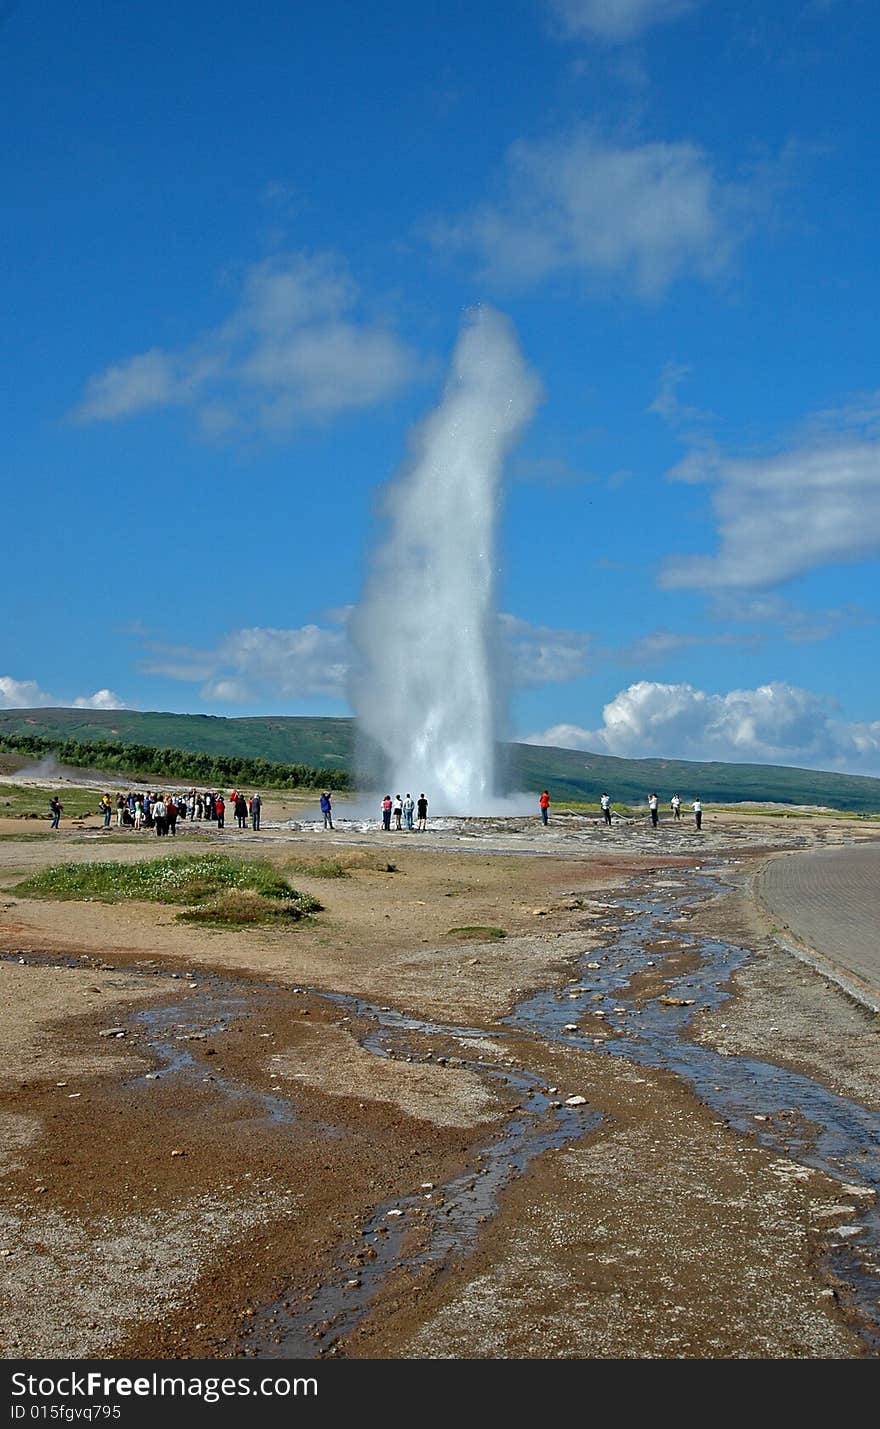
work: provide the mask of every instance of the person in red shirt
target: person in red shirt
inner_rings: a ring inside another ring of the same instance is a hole
[[[539,805],[541,810],[542,824],[547,825],[549,821],[549,813],[550,797],[546,788],[542,793],[539,800]]]
[[[225,802],[222,795],[218,794],[215,799],[215,813],[218,830],[224,828]]]

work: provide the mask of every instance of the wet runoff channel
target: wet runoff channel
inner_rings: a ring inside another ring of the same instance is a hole
[[[621,912],[623,922],[606,948],[592,951],[581,965],[584,974],[576,993],[543,992],[519,1004],[507,1022],[521,1031],[651,1068],[671,1071],[691,1086],[699,1097],[734,1128],[780,1156],[779,1174],[797,1174],[798,1166],[813,1168],[841,1183],[842,1202],[855,1203],[850,1224],[831,1229],[828,1267],[855,1315],[861,1335],[874,1353],[880,1351],[880,1204],[870,1193],[880,1193],[880,1114],[834,1093],[811,1078],[753,1058],[725,1054],[686,1039],[695,1014],[716,1009],[731,996],[724,986],[750,955],[747,950],[682,929],[681,918],[699,918],[699,905],[725,890],[718,869],[652,889],[649,895],[618,899],[608,906]],[[689,969],[674,977],[666,967],[661,994],[643,1000],[626,995],[631,981],[672,955],[690,955]],[[602,1026],[595,1035],[585,1035],[578,1022],[591,1014]]]
[[[868,1348],[880,1352],[880,1206],[869,1193],[880,1192],[880,1116],[807,1077],[757,1059],[725,1055],[687,1039],[695,1014],[719,1007],[730,995],[725,986],[750,952],[698,933],[700,904],[724,891],[724,866],[653,883],[628,897],[588,898],[590,908],[607,912],[610,930],[605,944],[583,954],[575,982],[525,998],[505,1021],[521,1050],[523,1034],[674,1073],[734,1128],[780,1156],[780,1175],[814,1167],[841,1183],[841,1198],[854,1206],[850,1224],[829,1229],[828,1272],[853,1311]],[[601,1125],[602,1117],[587,1105],[568,1106],[555,1098],[556,1089],[505,1053],[503,1026],[491,1031],[422,1020],[346,995],[299,989],[336,1005],[344,1016],[372,1024],[362,1046],[376,1057],[445,1063],[468,1069],[519,1099],[471,1155],[474,1168],[440,1186],[426,1184],[374,1208],[356,1241],[336,1248],[332,1275],[306,1298],[295,1284],[275,1302],[258,1309],[238,1338],[247,1355],[271,1358],[310,1358],[339,1355],[395,1272],[443,1271],[473,1250],[483,1224],[496,1213],[500,1192],[542,1152],[570,1144]],[[254,990],[272,991],[272,985],[197,974],[188,984],[187,1000],[135,1012],[164,1077],[204,1078],[204,1067],[193,1046],[246,1014]],[[224,1094],[255,1103],[268,1124],[296,1119],[293,1103],[278,1086],[268,1093],[211,1075]],[[425,1038],[457,1044],[461,1057],[425,1052]],[[639,975],[650,979],[638,993]]]
[[[725,1055],[686,1039],[694,1014],[717,1008],[732,995],[725,986],[750,952],[682,927],[682,920],[699,919],[700,904],[725,891],[722,868],[655,883],[646,894],[606,901],[609,918],[619,919],[605,946],[582,956],[576,986],[542,992],[522,1001],[506,1021],[521,1045],[522,1033],[676,1074],[735,1129],[779,1155],[780,1176],[815,1167],[840,1183],[843,1200],[855,1201],[851,1224],[832,1231],[827,1268],[852,1310],[868,1348],[880,1350],[880,1213],[870,1193],[880,1191],[880,1115],[839,1096],[812,1079],[752,1058]],[[481,1225],[494,1213],[501,1190],[541,1152],[577,1140],[600,1125],[602,1118],[587,1107],[571,1108],[551,1099],[555,1090],[521,1067],[514,1073],[507,1063],[463,1058],[455,1062],[520,1091],[520,1108],[477,1154],[478,1171],[382,1205],[364,1225],[360,1243],[338,1249],[339,1271],[303,1306],[294,1293],[256,1315],[247,1338],[248,1354],[304,1358],[344,1353],[345,1342],[366,1314],[393,1270],[448,1266],[472,1249]],[[362,1044],[376,1056],[403,1055],[406,1033],[456,1039],[463,1048],[486,1031],[421,1021],[353,998],[333,996],[333,1002],[375,1025]],[[630,983],[662,964],[662,980],[650,996],[630,995]],[[418,1250],[407,1245],[415,1226],[421,1231]],[[669,955],[676,956],[688,968],[675,975]],[[584,1020],[595,1026],[592,1036],[581,1028]]]

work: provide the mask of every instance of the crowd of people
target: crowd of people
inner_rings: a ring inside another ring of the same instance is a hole
[[[136,830],[151,829],[158,836],[176,835],[178,820],[214,823],[221,831],[225,826],[227,809],[231,810],[239,829],[260,830],[262,801],[259,792],[248,797],[243,791],[232,790],[227,801],[222,793],[213,791],[203,792],[194,788],[184,793],[143,792],[118,792],[114,799],[107,791],[100,797],[99,808],[105,829],[110,826],[115,811],[116,827]],[[49,800],[53,828],[58,828],[63,807],[57,796]]]
[[[610,826],[612,822],[612,810],[610,794],[603,790],[599,800],[600,811],[605,825]],[[659,822],[659,797],[655,791],[647,795],[647,804],[652,826],[656,828]],[[539,797],[539,805],[542,822],[546,826],[549,821],[550,797],[546,788]],[[674,793],[670,800],[673,821],[680,821],[682,802],[679,793]],[[700,798],[695,798],[691,806],[693,811],[696,830],[700,830],[702,826],[702,804]]]
[[[416,831],[425,831],[427,827],[428,800],[424,793],[420,794],[416,802],[408,792],[403,799],[399,793],[392,799],[390,794],[386,794],[381,803],[382,825],[387,832],[393,827],[397,832],[405,828],[410,831],[414,831],[414,817]]]

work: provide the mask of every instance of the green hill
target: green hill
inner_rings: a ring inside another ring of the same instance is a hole
[[[698,795],[708,803],[753,801],[819,805],[865,813],[880,812],[880,779],[778,766],[655,759],[634,760],[550,747],[509,743],[501,750],[505,784],[509,789],[537,791],[547,786],[553,799],[594,803],[606,788],[615,802],[639,803],[654,789],[665,802],[676,789],[684,799]],[[101,711],[66,709],[0,710],[0,740],[4,735],[29,734],[57,740],[103,741],[327,768],[354,769],[355,724],[352,719],[316,717],[256,717],[238,718],[129,711]]]

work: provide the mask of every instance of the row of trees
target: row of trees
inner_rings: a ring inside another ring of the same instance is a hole
[[[107,741],[80,741],[25,734],[0,735],[0,749],[42,759],[50,755],[62,764],[154,777],[181,779],[206,787],[220,788],[235,785],[259,788],[327,788],[346,790],[352,787],[349,774],[343,769],[315,768],[306,765],[274,762],[259,758],[238,757]]]

